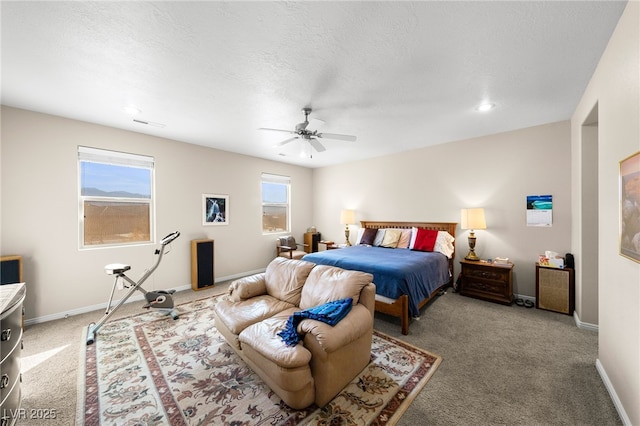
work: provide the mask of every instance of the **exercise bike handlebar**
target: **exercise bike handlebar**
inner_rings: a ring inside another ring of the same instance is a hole
[[[160,243],[161,243],[162,246],[164,246],[170,243],[181,235],[179,231],[175,231],[175,232],[169,234],[162,239]]]

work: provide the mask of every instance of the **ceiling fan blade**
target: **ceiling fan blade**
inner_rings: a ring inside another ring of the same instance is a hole
[[[311,138],[310,137],[309,142],[314,149],[318,152],[324,152],[326,149],[319,141],[313,138]]]
[[[289,133],[296,133],[295,131],[279,129],[267,128],[260,128],[257,130],[262,130],[273,131]]]
[[[315,135],[320,138],[334,139],[338,140],[351,141],[356,141],[357,137],[356,136],[348,135],[337,134],[327,133],[319,133]]]
[[[280,142],[273,146],[278,147],[279,147],[291,142],[299,138],[297,137],[293,137]]]

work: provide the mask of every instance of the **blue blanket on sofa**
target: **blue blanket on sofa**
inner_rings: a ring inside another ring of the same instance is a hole
[[[277,334],[289,346],[295,346],[301,339],[297,332],[297,325],[304,319],[311,319],[318,320],[333,326],[345,317],[351,309],[353,301],[352,298],[347,298],[329,302],[321,305],[296,312],[288,318],[285,328]]]

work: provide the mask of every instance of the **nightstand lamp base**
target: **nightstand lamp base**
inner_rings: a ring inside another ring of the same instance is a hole
[[[474,253],[476,252],[470,251],[465,258],[465,260],[474,261],[478,261],[481,259]]]
[[[472,229],[468,238],[469,250],[469,251],[465,258],[465,260],[474,261],[479,261],[480,259],[476,254],[475,252],[476,238],[474,233]]]

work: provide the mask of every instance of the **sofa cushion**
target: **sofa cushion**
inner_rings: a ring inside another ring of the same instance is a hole
[[[285,368],[295,368],[307,366],[311,359],[311,353],[300,343],[294,346],[287,346],[278,334],[285,326],[288,318],[299,309],[293,309],[289,309],[248,327],[238,336],[242,346],[249,345],[262,356],[279,366]]]
[[[325,265],[317,265],[311,271],[302,290],[301,300],[299,305],[301,309],[305,309],[323,304],[332,301],[349,297],[353,299],[354,304],[358,304],[359,296],[363,288],[373,280],[373,275],[365,272],[346,270],[336,267]]]
[[[250,299],[237,302],[229,300],[220,300],[214,307],[216,316],[219,320],[224,322],[228,329],[235,334],[239,334],[248,327],[254,324],[281,312],[295,307],[293,304],[279,300],[269,295],[263,295],[254,297]]]
[[[267,267],[265,273],[265,283],[268,294],[278,299],[292,304],[297,306],[300,301],[302,287],[315,264],[307,261],[276,257]]]

